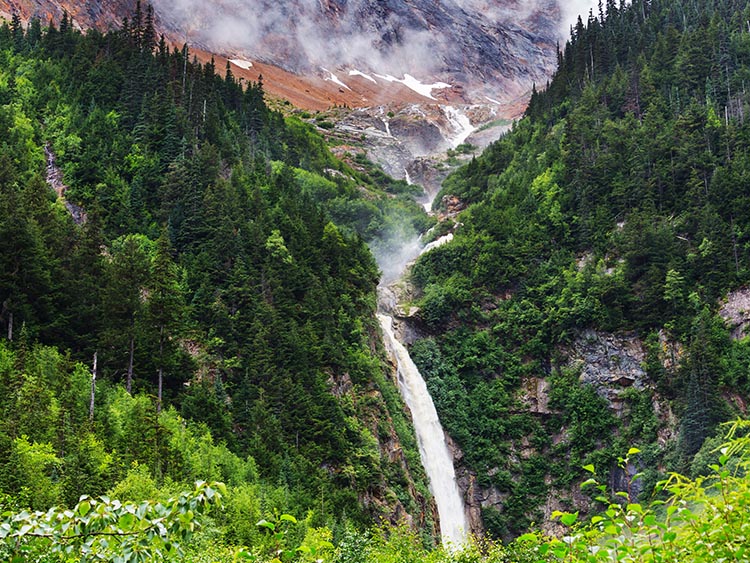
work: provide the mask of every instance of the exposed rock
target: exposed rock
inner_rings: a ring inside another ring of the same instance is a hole
[[[324,2],[293,0],[281,3],[270,0],[240,0],[229,3],[208,3],[191,0],[176,3],[165,0],[153,0],[161,30],[176,41],[183,41],[187,31],[192,43],[209,51],[235,54],[258,61],[274,64],[294,73],[308,75],[325,72],[332,87],[344,94],[354,90],[358,98],[377,99],[377,90],[357,91],[360,86],[392,86],[396,79],[406,82],[407,73],[424,84],[443,82],[447,86],[422,93],[423,98],[436,99],[459,96],[487,101],[487,97],[508,103],[530,91],[532,83],[542,84],[555,69],[557,45],[561,33],[559,4],[554,0],[539,0],[531,5],[510,0],[494,2],[471,0],[435,2],[431,0],[413,0],[406,2],[391,0],[328,0]]]
[[[446,195],[441,199],[440,209],[443,210],[439,215],[442,221],[446,218],[454,217],[466,208],[466,204],[456,196],[452,195]]]
[[[679,367],[684,356],[684,348],[683,344],[671,338],[667,332],[663,329],[658,332],[659,344],[659,359],[666,371],[671,372],[676,371]]]
[[[731,332],[731,337],[736,340],[744,338],[749,335],[748,328],[750,325],[750,288],[746,287],[729,293],[721,305],[719,313],[726,322]]]
[[[55,192],[57,196],[62,202],[75,223],[80,226],[84,224],[87,220],[87,215],[83,208],[67,200],[66,196],[66,192],[68,188],[64,183],[62,177],[62,172],[56,163],[56,157],[49,142],[44,147],[47,164],[46,169],[46,182]]]
[[[450,146],[448,142],[436,121],[428,118],[426,113],[411,105],[410,111],[401,113],[390,119],[389,128],[392,136],[402,141],[407,151],[414,157],[422,157],[446,151]]]
[[[456,473],[456,479],[459,489],[463,495],[467,520],[471,532],[480,536],[485,532],[481,511],[482,507],[501,503],[503,499],[498,498],[496,491],[483,488],[478,485],[476,474],[467,468],[463,462],[464,455],[461,449],[450,436],[446,433],[446,441],[454,460],[454,465]]]
[[[586,512],[590,509],[591,503],[587,495],[581,490],[579,486],[575,485],[568,490],[553,489],[549,491],[545,504],[541,507],[542,515],[542,520],[539,524],[542,532],[550,536],[561,537],[569,533],[568,529],[560,523],[559,519],[553,519],[552,515],[555,511],[559,511],[563,512],[580,510]],[[551,484],[548,479],[547,485]]]
[[[331,119],[336,123],[334,130],[325,133],[336,139],[336,144],[350,147],[358,145],[371,161],[378,163],[388,175],[421,186],[425,191],[425,195],[417,200],[423,204],[429,204],[440,189],[443,181],[452,170],[465,163],[474,155],[470,152],[455,154],[449,159],[445,153],[463,139],[477,125],[483,123],[485,119],[494,119],[503,112],[502,108],[482,104],[473,106],[463,105],[448,107],[433,103],[363,107],[349,111],[337,109]],[[502,134],[502,128],[489,128],[483,139],[483,144],[477,147],[476,151]]]
[[[346,372],[337,377],[333,374],[330,375],[328,382],[332,393],[338,398],[340,398],[352,391],[353,387],[353,383],[349,373]]]
[[[660,421],[660,426],[657,432],[657,443],[663,447],[669,443],[677,440],[678,436],[678,430],[679,426],[677,417],[672,410],[669,401],[662,397],[657,393],[652,394],[652,403],[654,411]]]
[[[606,399],[618,415],[622,413],[622,395],[624,390],[630,387],[642,390],[650,386],[650,381],[642,365],[645,359],[645,351],[642,343],[635,334],[616,335],[587,329],[576,339],[567,353],[569,366],[580,370],[580,380],[584,383],[592,385],[600,396]]]
[[[519,400],[527,407],[528,411],[534,414],[544,415],[548,415],[552,412],[549,408],[549,392],[550,386],[548,380],[542,377],[530,377],[522,379],[521,390],[521,394]]]
[[[429,203],[440,189],[443,182],[452,169],[440,164],[440,160],[433,157],[417,157],[411,163],[407,165],[406,170],[412,183],[417,184],[423,187],[430,200],[421,201],[425,204]]]

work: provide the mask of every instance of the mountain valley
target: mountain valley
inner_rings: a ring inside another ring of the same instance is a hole
[[[750,498],[746,415],[750,397],[750,344],[747,339],[750,230],[748,183],[750,7],[741,1],[607,0],[577,21],[557,2],[308,0],[65,4],[43,0],[0,2],[8,21],[0,27],[0,534],[0,559],[62,563],[87,560],[294,563],[606,561],[616,557],[699,562],[711,557],[742,561]]]

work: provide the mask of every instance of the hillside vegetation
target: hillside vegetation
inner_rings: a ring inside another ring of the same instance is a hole
[[[591,462],[603,470],[615,469],[617,455],[632,444],[642,449],[637,465],[648,472],[642,494],[649,495],[661,469],[687,470],[706,439],[750,397],[748,341],[733,341],[717,311],[726,292],[742,287],[750,278],[750,195],[748,185],[750,127],[746,83],[750,66],[750,9],[743,1],[636,1],[626,4],[609,1],[586,21],[579,20],[559,57],[559,69],[544,91],[534,91],[525,118],[481,156],[447,179],[442,191],[468,203],[453,242],[422,256],[412,274],[421,291],[421,319],[432,336],[414,344],[412,355],[426,377],[447,430],[465,452],[467,465],[478,474],[479,483],[508,496],[501,508],[487,507],[484,521],[496,535],[513,536],[543,516],[538,509],[551,491],[564,491],[585,477],[580,467]],[[577,371],[565,361],[566,352],[586,328],[637,336],[647,350],[645,367],[651,383],[644,390],[628,389],[618,418],[592,387],[579,384]],[[548,416],[531,415],[520,402],[522,383],[541,378],[550,384]]]
[[[533,93],[526,117],[482,155],[447,179],[442,192],[467,202],[451,242],[422,256],[413,269],[423,334],[410,351],[426,378],[445,426],[462,450],[476,487],[503,499],[481,513],[489,533],[460,550],[434,548],[434,521],[411,429],[385,364],[374,317],[377,268],[365,244],[405,223],[424,231],[430,222],[409,198],[409,187],[376,172],[357,172],[334,158],[310,126],[267,109],[261,82],[246,86],[154,38],[148,8],[111,34],[76,33],[65,20],[44,30],[39,22],[0,26],[0,521],[0,558],[16,562],[117,561],[403,563],[497,563],[748,560],[748,425],[719,426],[742,410],[750,394],[748,339],[733,339],[718,312],[720,300],[750,278],[749,125],[745,75],[750,67],[750,8],[733,1],[636,0],[627,5],[611,0],[573,29],[550,85]],[[649,386],[624,390],[620,412],[588,385],[564,356],[585,329],[629,335],[643,343]],[[531,379],[548,383],[548,409],[531,413],[522,394]],[[552,501],[559,540],[535,531]],[[44,174],[55,174],[52,158],[61,169],[67,203],[53,194]],[[412,522],[395,524],[408,511]]]
[[[254,524],[264,515],[291,513],[316,525],[361,525],[409,511],[431,535],[432,518],[416,445],[382,352],[374,311],[378,269],[364,241],[383,236],[395,224],[427,225],[425,212],[408,197],[406,184],[356,171],[332,157],[321,137],[309,126],[267,108],[262,83],[240,84],[228,69],[219,76],[213,64],[200,65],[186,49],[170,49],[153,34],[151,8],[137,10],[120,31],[79,33],[66,18],[45,28],[36,19],[25,29],[17,18],[0,26],[0,471],[0,505],[43,510],[53,505],[74,506],[82,493],[95,497],[109,491],[124,501],[165,497],[199,479],[226,482],[232,507],[217,524],[229,542],[249,542],[260,533]],[[55,196],[47,180],[65,196]]]

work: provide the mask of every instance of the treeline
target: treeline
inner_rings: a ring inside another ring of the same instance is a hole
[[[610,1],[576,25],[560,56],[558,71],[544,90],[534,91],[525,118],[481,156],[446,180],[442,194],[454,194],[469,203],[454,241],[421,257],[412,274],[422,291],[421,316],[433,336],[414,345],[414,357],[428,378],[448,431],[458,441],[481,480],[510,495],[502,511],[486,510],[485,521],[498,535],[513,535],[541,516],[535,509],[551,490],[566,491],[584,463],[596,462],[597,467],[614,467],[615,452],[637,442],[651,492],[657,467],[687,468],[707,437],[750,395],[747,342],[732,340],[717,312],[721,298],[750,280],[750,198],[748,191],[750,125],[745,121],[750,101],[746,86],[750,52],[750,9],[744,1],[635,1],[626,4]],[[611,332],[634,331],[647,345],[646,371],[679,419],[678,438],[657,447],[658,420],[648,391],[627,390],[623,417],[613,418],[604,401],[560,365],[561,350],[572,343],[585,327]],[[519,402],[521,382],[544,377],[551,383],[549,416],[531,416]],[[549,439],[564,428],[567,438],[561,445]]]
[[[58,25],[32,20],[25,29],[17,16],[0,26],[0,367],[0,491],[3,504],[41,508],[53,503],[73,503],[81,493],[98,494],[114,488],[145,497],[150,493],[127,488],[148,477],[156,488],[202,479],[220,479],[246,488],[237,493],[252,510],[225,528],[233,533],[256,516],[285,510],[318,522],[364,522],[402,506],[419,516],[427,489],[420,475],[417,449],[381,355],[373,313],[378,270],[365,242],[387,231],[395,213],[423,223],[426,215],[404,194],[404,184],[359,173],[333,157],[314,128],[267,107],[261,80],[244,85],[227,67],[220,77],[213,61],[202,65],[186,48],[172,48],[154,34],[152,9],[137,10],[119,31],[78,33],[67,16]],[[401,444],[405,457],[381,455],[382,442]],[[46,179],[65,193],[57,199]]]

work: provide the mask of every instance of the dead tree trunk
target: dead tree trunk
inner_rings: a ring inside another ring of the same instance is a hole
[[[157,414],[161,413],[162,405],[163,377],[163,352],[164,332],[164,328],[162,325],[160,328],[159,353],[158,385],[157,406]]]
[[[95,352],[93,359],[93,365],[91,383],[90,399],[89,412],[89,421],[93,423],[95,408],[95,401],[96,381],[98,368],[97,365],[97,352]]]

